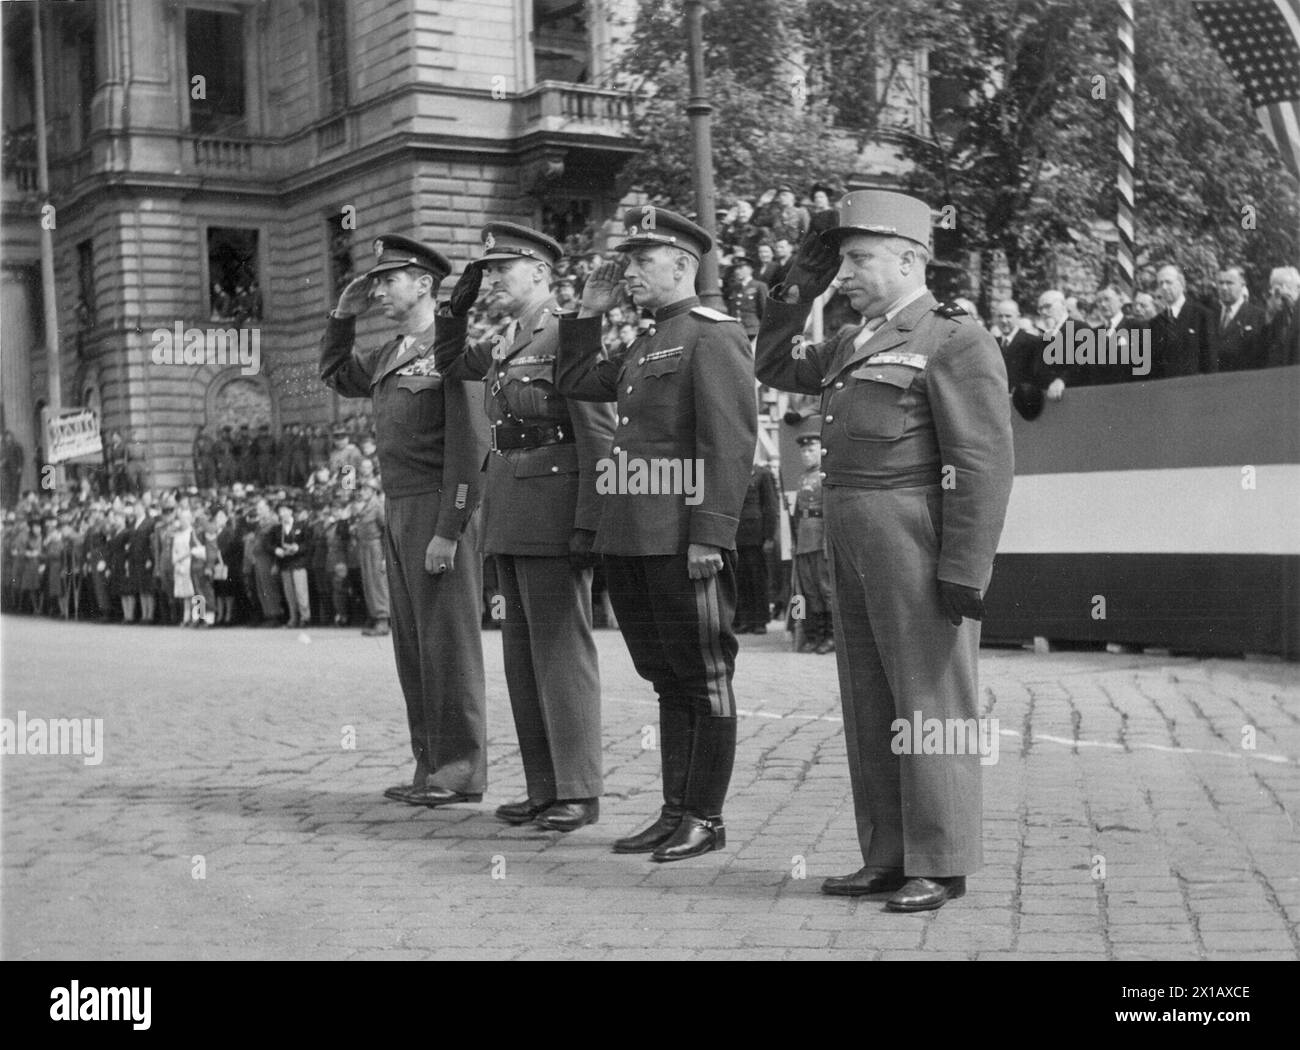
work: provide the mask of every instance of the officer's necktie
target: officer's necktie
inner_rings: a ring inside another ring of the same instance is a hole
[[[1231,321],[1232,311],[1231,307],[1224,307],[1221,318],[1220,329],[1225,330]]]
[[[854,339],[854,347],[855,351],[862,348],[876,331],[885,324],[886,317],[883,315],[868,320],[861,331]]]
[[[518,334],[520,326],[518,319],[512,319],[509,323],[504,334],[504,338],[507,346],[512,346]]]

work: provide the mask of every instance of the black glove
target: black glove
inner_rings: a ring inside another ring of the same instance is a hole
[[[456,317],[466,317],[479,295],[483,276],[482,265],[468,264],[453,288],[448,303],[450,313]]]
[[[582,571],[596,568],[600,563],[600,556],[591,552],[595,537],[595,531],[584,529],[574,529],[571,535],[569,547],[570,552],[569,557],[571,565],[575,570]]]
[[[792,261],[791,267],[785,279],[779,287],[773,291],[773,296],[781,301],[811,303],[830,286],[840,267],[839,253],[826,245],[817,231],[810,231],[803,239]]]
[[[970,618],[977,621],[983,620],[984,608],[981,592],[977,589],[940,580],[938,581],[940,605],[946,617],[953,626],[960,626],[963,618]]]

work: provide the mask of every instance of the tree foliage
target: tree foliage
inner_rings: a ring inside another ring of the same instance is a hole
[[[871,181],[878,173],[863,169],[859,149],[881,136],[899,142],[912,167],[905,186],[938,206],[954,204],[959,221],[951,247],[963,251],[1004,251],[1021,293],[1032,295],[1055,276],[1054,262],[1063,252],[1088,264],[1097,280],[1118,279],[1114,260],[1118,117],[1117,36],[1118,4],[1101,0],[713,0],[703,21],[712,113],[715,177],[721,197],[756,194],[780,181]],[[1242,262],[1258,295],[1271,266],[1295,261],[1300,245],[1297,186],[1260,130],[1248,102],[1194,17],[1189,0],[1137,0],[1137,196],[1139,265],[1153,267],[1169,260],[1184,265],[1193,288],[1205,288],[1219,265]],[[682,5],[642,0],[632,44],[621,70],[643,88],[634,128],[645,150],[625,171],[625,180],[664,202],[690,208],[691,144]],[[929,127],[890,127],[898,111],[885,87],[920,54],[927,63],[932,110]]]

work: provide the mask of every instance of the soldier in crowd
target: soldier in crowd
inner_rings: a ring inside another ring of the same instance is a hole
[[[375,241],[376,266],[347,285],[329,319],[321,350],[321,378],[342,396],[372,399],[378,448],[384,464],[386,563],[395,657],[406,705],[415,765],[412,781],[389,789],[385,797],[415,805],[436,806],[480,800],[486,783],[484,676],[480,629],[481,560],[476,551],[480,471],[487,448],[480,415],[471,404],[472,390],[466,383],[445,380],[434,365],[436,291],[452,266],[442,254],[406,237],[386,235]],[[398,336],[373,349],[353,350],[356,318],[374,302],[397,327]]]
[[[332,476],[339,477],[349,471],[354,483],[362,456],[356,445],[352,443],[350,432],[344,424],[337,424],[332,431],[332,447],[327,460],[329,471]]]
[[[275,465],[276,461],[277,443],[271,432],[269,423],[259,423],[257,434],[253,439],[254,472],[253,477],[257,484],[264,487],[277,484]]]
[[[356,494],[349,520],[349,534],[355,550],[367,612],[368,623],[361,633],[366,636],[387,636],[390,632],[389,590],[384,551],[385,540],[383,531],[385,516],[384,498],[377,485],[361,483],[355,487]]]
[[[215,441],[216,469],[216,478],[218,486],[225,487],[239,480],[236,476],[236,469],[233,448],[234,437],[232,428],[228,423],[221,426],[218,436]]]
[[[803,636],[798,651],[802,653],[828,654],[834,651],[831,581],[829,553],[824,524],[822,453],[820,434],[822,418],[814,414],[805,421],[805,431],[797,438],[803,467],[792,516],[794,551],[792,570],[792,595],[802,598]]]
[[[837,655],[852,787],[864,868],[850,875],[826,880],[821,890],[833,895],[891,894],[886,908],[898,911],[932,910],[965,893],[965,878],[982,864],[980,754],[947,754],[895,753],[894,719],[976,720],[979,714],[977,663],[982,601],[1012,487],[1013,453],[1005,370],[994,338],[962,310],[936,302],[924,283],[931,236],[931,208],[914,197],[879,191],[856,191],[841,199],[838,227],[805,240],[785,285],[772,291],[758,342],[758,377],[776,388],[823,396],[824,521],[831,549]],[[811,346],[802,334],[813,302],[836,278],[865,323]]]
[[[733,280],[728,303],[731,314],[741,322],[747,336],[751,341],[757,336],[763,305],[768,293],[768,287],[762,282],[754,279],[752,261],[746,257],[742,256],[733,260]]]
[[[642,206],[626,213],[627,238],[615,247],[627,260],[621,281],[619,264],[606,264],[587,278],[578,319],[561,319],[558,376],[560,394],[581,400],[617,401],[617,425],[603,484],[597,483],[603,506],[594,550],[605,555],[605,572],[619,625],[638,673],[653,684],[659,699],[664,802],[660,817],[645,831],[615,843],[615,852],[651,852],[657,862],[680,860],[726,846],[722,810],[734,760],[736,707],[731,685],[738,644],[732,630],[735,604],[735,537],[757,437],[757,413],[750,347],[736,320],[699,304],[694,288],[700,260],[712,247],[711,235],[687,219],[662,209]],[[638,308],[654,310],[653,326],[628,350],[609,360],[601,357],[601,315],[619,301],[623,281]],[[651,493],[632,482],[632,473],[665,468],[678,470],[679,486],[661,484]]]
[[[527,798],[498,807],[496,817],[512,825],[533,822],[547,830],[570,832],[597,820],[603,785],[599,674],[591,611],[592,548],[601,511],[595,488],[597,461],[608,454],[615,423],[609,404],[565,400],[556,392],[557,304],[549,289],[551,273],[563,254],[561,246],[545,234],[509,222],[493,222],[483,227],[484,256],[470,264],[454,290],[448,314],[439,319],[449,334],[466,328],[466,314],[482,282],[487,284],[487,300],[512,319],[504,337],[458,347],[441,341],[437,367],[449,379],[486,379],[484,403],[493,436],[486,470],[482,551],[493,558],[506,613],[501,623],[505,672],[525,773]]]
[[[214,444],[203,426],[197,426],[192,448],[192,456],[195,484],[201,490],[211,489],[216,483],[216,461]]]
[[[776,542],[779,526],[780,502],[773,473],[756,452],[752,472],[746,492],[736,536],[738,596],[733,633],[765,634],[770,619],[768,557]]]

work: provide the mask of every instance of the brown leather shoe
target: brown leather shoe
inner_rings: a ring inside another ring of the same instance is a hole
[[[830,895],[855,897],[897,892],[907,881],[902,869],[890,869],[875,867],[865,867],[849,875],[827,878],[820,887],[822,893]]]
[[[916,877],[908,880],[905,885],[886,902],[886,910],[901,912],[912,912],[938,909],[949,900],[955,899],[964,895],[966,890],[966,880],[964,876],[936,878]]]

